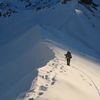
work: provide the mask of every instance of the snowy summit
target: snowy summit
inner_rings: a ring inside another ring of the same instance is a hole
[[[0,100],[100,100],[100,45],[99,47],[100,39],[100,0],[0,0]]]

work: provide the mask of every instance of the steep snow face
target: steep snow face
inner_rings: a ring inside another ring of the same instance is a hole
[[[53,45],[50,45],[50,46],[55,53],[55,58],[47,63],[46,65],[41,68],[38,69],[38,75],[35,80],[34,80],[30,89],[26,94],[22,94],[16,99],[19,100],[67,100],[65,99],[74,100],[99,100],[100,98],[100,69],[98,64],[92,62],[87,60],[88,59],[84,59],[84,57],[76,55],[77,54],[72,53],[73,57],[71,61],[71,66],[67,66],[66,61],[66,60],[63,55],[67,52],[62,49]],[[25,96],[24,98],[22,97]]]
[[[53,31],[53,34],[57,34],[57,33],[61,34],[58,41],[62,40],[63,43],[68,45],[72,48],[77,49],[77,50],[88,54],[89,55],[93,56],[99,59],[100,52],[100,48],[99,44],[100,40],[99,38],[100,36],[99,31],[100,33],[100,27],[99,29],[100,23],[99,17],[100,18],[99,8],[96,10],[90,6],[85,6],[80,4],[76,4],[78,3],[74,1],[70,3],[61,7],[58,6],[58,7],[53,10],[49,10],[44,12],[40,12],[41,16],[41,18],[40,22],[41,26],[52,33]],[[76,39],[79,41],[78,43],[73,40]],[[70,40],[66,37],[71,37],[71,40]],[[84,48],[89,48],[89,50],[86,49]],[[56,37],[57,36],[58,38],[58,35],[54,36]],[[54,22],[55,20],[55,24]],[[80,47],[81,45],[81,49]],[[62,15],[59,15],[60,14]],[[65,37],[67,38],[64,38]]]
[[[39,27],[37,31],[37,26],[28,31],[23,35],[9,43],[5,45],[0,48],[0,100],[10,100],[14,99],[21,93],[27,90],[30,86],[32,81],[35,77],[37,74],[37,68],[45,65],[49,60],[54,58],[54,54],[50,48],[42,42],[43,39],[40,33],[39,29]]]
[[[88,47],[95,52],[95,54],[100,55],[99,39],[99,34],[100,30],[98,26],[99,26],[100,22],[99,21],[99,17],[97,13],[92,13],[95,15],[93,16],[91,15],[89,11],[88,12],[86,8],[76,8],[75,11],[74,16],[73,14],[70,18],[69,16],[69,20],[66,21],[63,26],[59,28],[59,29],[68,34],[72,36],[78,38],[76,39],[81,40],[82,44],[86,44],[84,45]]]
[[[83,54],[86,58],[86,56],[90,56],[96,59],[100,60],[100,49],[99,45],[100,39],[99,40],[100,34],[99,35],[100,30],[99,25],[100,24],[99,17],[100,19],[99,6],[96,11],[94,8],[88,6],[84,6],[80,4],[78,4],[75,0],[71,0],[71,1],[64,5],[59,4],[51,8],[43,9],[37,12],[35,11],[20,11],[17,14],[10,17],[5,18],[5,19],[1,17],[0,20],[0,75],[0,100],[11,100],[16,98],[19,94],[24,93],[21,96],[25,97],[26,100],[29,93],[29,92],[25,93],[29,88],[33,79],[37,76],[37,69],[40,67],[48,65],[50,61],[52,65],[56,58],[59,60],[56,60],[60,62],[61,62],[66,70],[66,63],[63,57],[64,55],[65,51],[63,50],[55,49],[57,48],[56,46],[53,50],[51,45],[50,47],[49,45],[44,43],[46,40],[53,41],[52,44],[56,43],[62,47],[67,50],[70,49],[77,52],[77,54]],[[75,82],[68,80],[70,79],[66,80],[65,79],[63,83],[59,83],[55,88],[55,92],[57,89],[59,85],[60,87],[63,85],[65,86],[61,89],[65,88],[71,89],[70,91],[74,90],[69,87],[70,83],[73,87],[78,88],[78,90],[76,93],[77,97],[75,98],[78,98],[78,91],[80,91],[81,97],[79,95],[79,99],[83,97],[83,95],[88,96],[84,99],[90,98],[88,99],[92,100],[92,99],[89,94],[93,94],[92,90],[95,90],[94,96],[94,100],[98,100],[99,90],[100,89],[98,84],[100,83],[99,78],[98,80],[99,74],[99,68],[96,68],[95,67],[99,67],[99,65],[91,63],[91,62],[84,61],[84,59],[78,56],[75,56],[74,61],[71,66],[71,70],[73,70],[78,67],[78,68],[82,66],[82,67],[85,71],[84,72],[94,79],[92,83],[90,78],[80,72],[79,71],[77,76],[77,70],[73,71],[70,72],[75,73],[71,75],[68,78],[75,76],[75,78],[79,79],[78,83],[73,83]],[[46,85],[50,85],[50,91],[54,91],[53,90],[50,83],[55,84],[55,78],[53,79],[54,81],[52,81],[52,79],[55,75],[56,72],[59,74],[57,80],[61,82],[60,78],[60,76],[62,80],[64,76],[64,74],[58,73],[61,70],[58,68],[56,68],[54,74],[53,72],[50,79],[51,81]],[[34,95],[32,90],[32,94],[29,95],[28,100],[30,97],[34,98],[34,97],[38,99],[38,96],[42,94],[44,94],[39,91],[40,86],[36,87],[36,92]],[[82,81],[81,79],[80,73],[89,81]],[[52,95],[47,92],[48,99],[51,95],[52,96],[51,100],[56,99]],[[41,86],[42,90],[45,91],[47,90],[47,87]],[[93,85],[91,90],[90,86],[88,87],[86,85],[89,85],[88,82]],[[69,85],[66,87],[65,85],[67,80]],[[80,90],[84,85],[85,85],[85,89]],[[78,86],[80,81],[82,84],[80,87]],[[93,76],[89,73],[91,69]],[[63,58],[64,62],[61,61],[60,58],[62,59]],[[86,92],[86,88],[90,91]],[[93,66],[94,68],[93,69],[89,68]],[[40,68],[40,70],[39,69],[41,75],[42,73]],[[48,74],[44,70],[43,74],[44,73]],[[69,92],[65,90],[66,94],[67,93]],[[47,67],[51,71],[50,67]],[[47,82],[43,80],[43,83]],[[34,88],[33,84],[31,88]],[[75,96],[74,92],[73,92],[73,96]],[[39,84],[42,85],[41,81]],[[58,57],[55,57],[55,55],[58,56]],[[56,66],[51,66],[51,67],[55,67]],[[96,85],[93,83],[96,82]],[[64,100],[62,97],[58,97],[63,99]],[[58,64],[57,66],[60,67]],[[39,98],[41,100],[42,100],[42,96],[41,99]],[[72,67],[75,66],[75,68]],[[96,69],[96,71],[92,71],[95,70]],[[86,68],[88,67],[89,69]],[[47,75],[46,78],[48,77]],[[49,91],[49,87],[48,90]],[[31,93],[31,89],[30,92]]]

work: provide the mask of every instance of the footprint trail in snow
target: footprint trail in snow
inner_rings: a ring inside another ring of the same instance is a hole
[[[86,87],[89,89],[91,90],[89,91],[95,91],[95,92],[100,98],[100,87],[98,87],[89,75],[77,67],[70,65],[72,66],[67,66],[66,61],[65,59],[60,59],[56,58],[47,63],[47,65],[39,69],[38,70],[38,75],[35,80],[34,79],[33,85],[30,90],[31,91],[27,91],[27,93],[25,95],[24,99],[21,100],[40,100],[42,97],[46,92],[46,90],[47,92],[49,88],[54,87],[59,83],[60,79],[62,79],[63,76],[65,76],[65,77],[67,81],[66,80],[66,85],[71,84],[69,85],[73,85],[73,87],[75,86],[78,90],[79,86],[82,86],[83,88]],[[74,78],[74,80],[76,81],[72,82]],[[87,89],[87,93],[89,92]],[[83,91],[85,91],[84,88]],[[68,84],[67,82],[68,80]],[[82,91],[81,89],[80,91]]]

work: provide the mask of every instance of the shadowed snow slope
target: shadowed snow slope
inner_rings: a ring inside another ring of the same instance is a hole
[[[0,38],[0,45],[3,45],[16,38],[19,37],[25,33],[26,33],[26,31],[31,29],[33,27],[38,24],[41,26],[45,26],[51,28],[51,29],[60,31],[60,34],[62,34],[62,36],[66,36],[66,38],[64,38],[63,43],[67,44],[66,43],[64,40],[67,40],[67,35],[70,35],[70,37],[75,39],[79,41],[80,41],[80,43],[86,46],[92,51],[94,51],[90,53],[85,51],[84,52],[84,47],[79,50],[81,48],[73,48],[92,56],[93,56],[99,59],[100,59],[100,45],[99,47],[100,38],[99,40],[100,34],[100,27],[99,29],[100,23],[100,11],[99,13],[100,8],[98,6],[98,10],[96,10],[92,8],[93,12],[89,11],[87,8],[80,4],[77,4],[77,1],[73,0],[64,5],[60,5],[60,4],[50,8],[41,10],[39,12],[35,12],[29,11],[20,12],[15,16],[11,16],[13,17],[3,19],[3,18],[0,19],[1,23],[0,28],[1,33]],[[73,42],[72,44],[74,45]],[[78,47],[77,43],[76,44]],[[6,27],[6,31],[5,29]],[[14,31],[15,30],[17,31]]]
[[[0,48],[0,100],[11,100],[16,97],[20,93],[25,91],[29,88],[30,84],[31,83],[33,78],[36,76],[37,72],[37,68],[42,66],[46,64],[49,60],[54,58],[54,54],[49,47],[42,43],[42,38],[39,32],[39,29],[37,32],[37,27],[33,28],[27,32],[19,38],[8,44],[3,46],[4,47]]]
[[[16,97],[27,100],[30,98],[30,100],[33,98],[37,100],[73,100],[74,97],[77,100],[100,100],[100,71],[98,63],[93,63],[90,59],[98,61],[100,60],[100,47],[99,45],[100,41],[99,36],[100,38],[100,27],[99,29],[100,23],[100,9],[98,6],[97,10],[93,8],[87,8],[80,4],[78,4],[76,0],[72,0],[64,5],[59,4],[47,9],[43,9],[37,12],[33,11],[19,11],[19,13],[7,18],[0,18],[0,100],[15,100]],[[71,50],[73,53],[73,57],[71,67],[66,66],[66,62],[64,56],[65,50]],[[32,85],[29,91],[27,91],[30,86],[32,82]],[[80,54],[84,55],[83,57],[78,55]],[[19,96],[17,95],[22,94]],[[87,57],[88,58],[82,58]],[[37,71],[38,68],[38,73]]]

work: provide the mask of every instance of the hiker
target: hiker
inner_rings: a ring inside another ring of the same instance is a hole
[[[71,52],[69,50],[65,55],[67,61],[67,65],[70,66],[70,61],[72,57]]]

